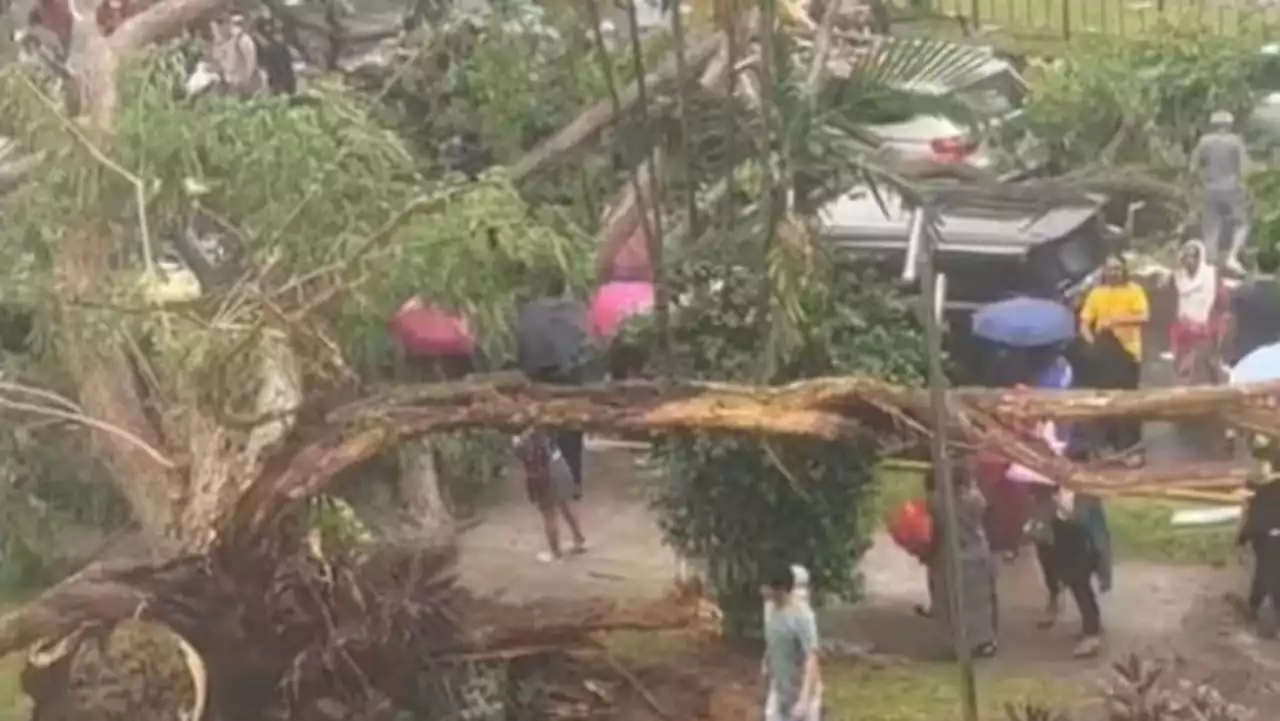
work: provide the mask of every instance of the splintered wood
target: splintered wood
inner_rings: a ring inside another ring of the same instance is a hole
[[[241,513],[234,516],[239,530],[252,532],[272,519],[276,505],[263,501],[285,487],[291,497],[305,496],[324,486],[336,472],[411,437],[458,428],[483,426],[518,430],[532,426],[569,427],[622,435],[712,433],[794,437],[838,442],[869,434],[885,442],[919,441],[931,432],[927,392],[862,377],[815,378],[775,388],[699,382],[630,382],[577,387],[535,385],[512,375],[499,375],[450,384],[400,387],[345,405],[307,414],[277,453],[276,477],[245,495],[240,509],[254,521],[243,526]],[[1244,471],[1224,465],[1187,465],[1126,469],[1077,465],[1051,452],[1044,443],[1017,430],[1030,421],[1046,419],[1078,422],[1120,417],[1167,420],[1215,418],[1227,425],[1280,437],[1280,382],[1241,387],[1205,387],[1123,391],[1016,391],[958,388],[949,393],[950,438],[959,449],[987,451],[1032,468],[1071,488],[1111,495],[1211,489],[1211,494],[1240,486]]]

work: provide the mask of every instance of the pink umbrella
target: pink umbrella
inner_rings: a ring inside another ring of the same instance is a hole
[[[601,340],[608,340],[614,336],[624,321],[633,316],[649,313],[654,306],[654,288],[652,283],[644,281],[615,281],[606,283],[599,287],[593,300],[590,311],[591,333]]]
[[[467,320],[433,305],[428,305],[419,297],[415,296],[406,301],[391,318],[390,325],[392,336],[410,353],[425,356],[445,356],[470,355],[474,350],[474,339]]]

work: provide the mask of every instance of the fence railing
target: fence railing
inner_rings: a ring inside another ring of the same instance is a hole
[[[1154,28],[1162,22],[1172,22],[1184,26],[1199,25],[1215,32],[1230,35],[1241,34],[1249,30],[1280,25],[1280,0],[891,0],[897,9],[927,12],[936,15],[964,18],[966,26],[984,31],[1062,39],[1084,34],[1120,36],[1138,35]]]

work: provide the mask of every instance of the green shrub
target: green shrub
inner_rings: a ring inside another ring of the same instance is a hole
[[[870,436],[842,443],[693,436],[666,438],[654,447],[669,476],[658,489],[655,503],[667,541],[685,556],[705,563],[710,583],[726,616],[726,629],[732,639],[750,637],[759,627],[761,565],[783,561],[801,563],[809,568],[816,593],[854,598],[860,590],[853,572],[873,529],[874,471],[880,457],[877,439]],[[924,350],[907,309],[887,288],[857,275],[812,274],[796,288],[791,316],[801,320],[790,328],[788,343],[780,345],[775,321],[783,312],[775,306],[770,323],[761,322],[765,276],[700,262],[681,269],[671,279],[673,295],[682,299],[672,311],[670,331],[675,375],[686,378],[782,382],[822,375],[863,373],[903,382],[919,382]],[[770,348],[784,349],[770,362],[761,363]]]

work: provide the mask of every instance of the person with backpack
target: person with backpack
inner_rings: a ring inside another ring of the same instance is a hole
[[[574,491],[573,480],[565,460],[546,431],[539,428],[532,428],[519,436],[512,442],[524,473],[527,496],[540,513],[548,546],[547,550],[539,552],[536,557],[540,562],[551,563],[562,559],[565,554],[561,544],[559,519],[563,518],[571,534],[573,543],[569,550],[573,556],[587,551],[587,543],[578,519],[571,506]]]

